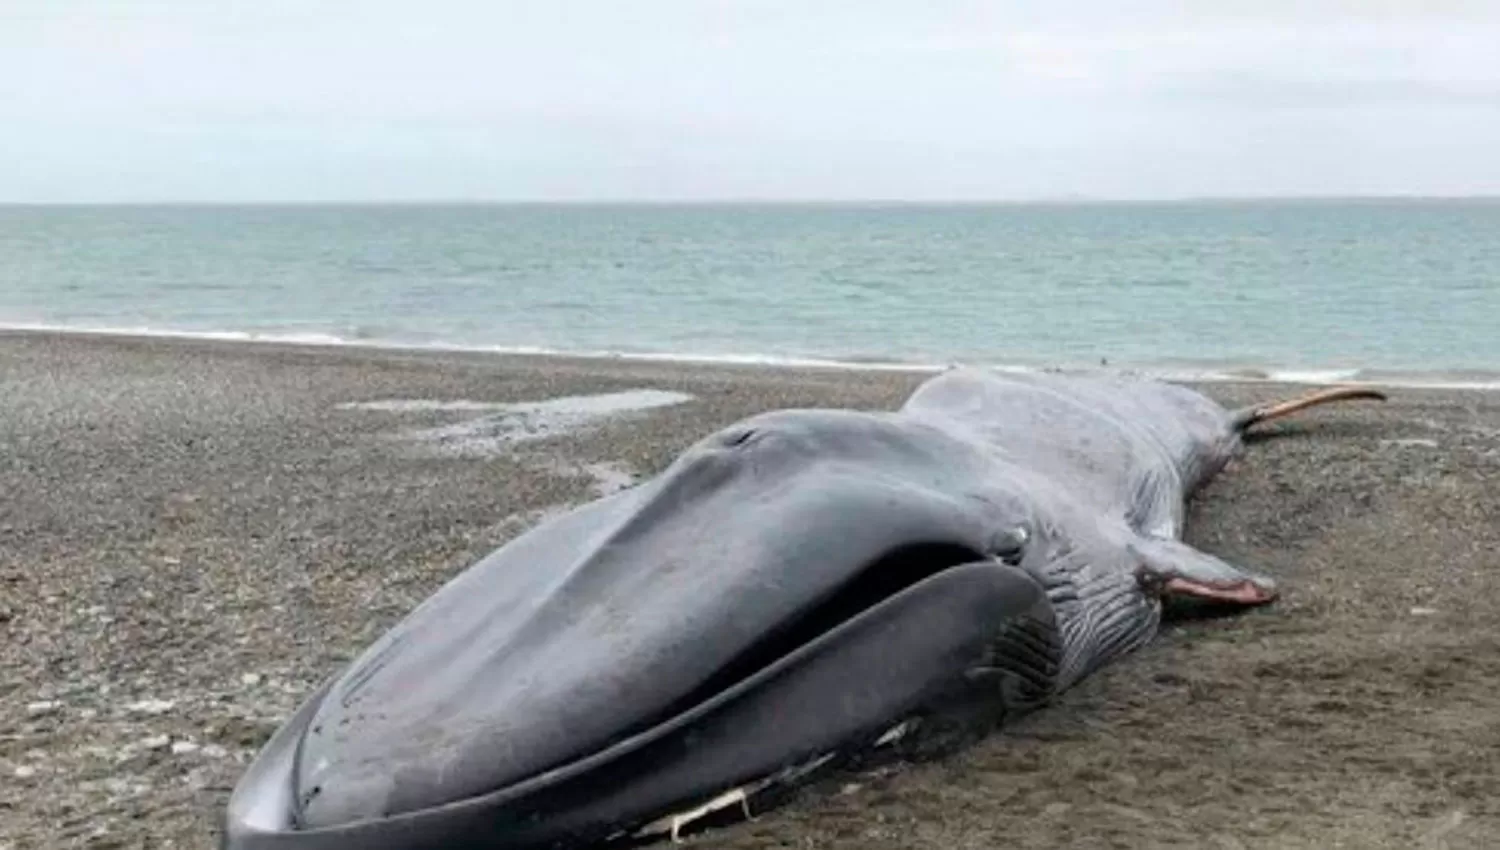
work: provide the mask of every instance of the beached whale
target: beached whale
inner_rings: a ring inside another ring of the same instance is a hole
[[[458,575],[319,689],[266,745],[231,794],[222,843],[231,850],[407,850],[565,846],[667,831],[724,806],[748,807],[757,793],[795,782],[814,766],[897,739],[916,722],[957,705],[982,706],[990,719],[1031,709],[1154,635],[1166,596],[1252,606],[1276,596],[1272,579],[1191,548],[1180,540],[1186,498],[1237,453],[1247,427],[1327,400],[1384,397],[1369,389],[1335,389],[1274,405],[1231,412],[1186,387],[1145,380],[955,369],[926,380],[898,411],[786,410],[751,417],[702,439],[652,480],[539,525]]]

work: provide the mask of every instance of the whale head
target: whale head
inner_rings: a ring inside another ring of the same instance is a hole
[[[885,414],[791,410],[755,417],[701,440],[654,479],[546,522],[492,553],[449,582],[331,679],[274,738],[239,785],[229,808],[225,846],[391,850],[462,846],[526,847],[598,839],[633,829],[714,796],[880,740],[895,725],[959,690],[978,688],[1018,708],[1045,691],[1055,666],[1050,609],[1040,586],[1020,567],[1027,539],[1012,532],[1036,521],[1028,501],[966,484],[984,476],[984,458],[938,431]],[[1025,663],[996,666],[997,645],[1020,642],[1002,655]]]

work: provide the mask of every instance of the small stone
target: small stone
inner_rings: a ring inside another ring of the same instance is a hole
[[[209,784],[210,776],[208,770],[202,767],[197,767],[189,771],[182,779],[183,783],[196,790],[201,790]]]
[[[37,772],[35,767],[27,765],[24,765],[14,768],[14,776],[19,779],[28,779],[34,777]]]
[[[166,735],[158,735],[149,737],[141,740],[138,744],[139,747],[146,750],[156,750],[168,747],[171,743],[170,737]]]
[[[54,700],[43,700],[29,703],[26,707],[26,712],[28,716],[33,717],[43,716],[55,713],[61,708],[61,702]]]
[[[1414,616],[1429,616],[1437,614],[1438,610],[1434,608],[1424,607],[1414,607],[1410,609],[1410,614]]]
[[[175,708],[175,702],[169,700],[151,699],[146,699],[126,705],[126,710],[133,713],[140,713],[152,715],[160,715]]]
[[[184,740],[173,741],[170,748],[172,754],[177,755],[181,755],[190,754],[196,752],[200,749],[199,745],[193,742]]]
[[[208,758],[223,758],[228,755],[228,751],[223,746],[216,744],[208,744],[202,748],[202,755]]]
[[[255,686],[261,684],[263,677],[258,673],[248,672],[241,675],[240,680],[243,685],[250,686]]]

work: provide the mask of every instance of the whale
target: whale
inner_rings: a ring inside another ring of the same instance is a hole
[[[1183,542],[1187,501],[1244,449],[1249,429],[1327,402],[1387,397],[1370,386],[1332,387],[1287,400],[1229,410],[1195,389],[1164,381],[1108,374],[1014,374],[960,366],[929,377],[893,410],[798,408],[759,413],[707,434],[642,483],[543,521],[460,572],[316,688],[255,755],[235,786],[220,819],[223,850],[406,850],[567,847],[663,840],[722,810],[754,817],[768,801],[853,758],[920,739],[920,731],[995,726],[1042,707],[1089,674],[1150,642],[1173,601],[1235,609],[1267,604],[1280,593],[1275,578]]]

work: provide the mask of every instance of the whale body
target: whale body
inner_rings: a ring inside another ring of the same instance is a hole
[[[992,721],[1034,709],[1096,669],[1150,641],[1172,596],[1230,605],[1258,605],[1277,596],[1273,579],[1182,543],[1185,501],[1239,452],[1249,426],[1333,399],[1384,397],[1372,390],[1338,389],[1282,404],[1231,411],[1185,387],[1144,379],[953,369],[923,382],[897,411],[781,410],[750,417],[700,439],[653,479],[540,524],[458,574],[317,690],[266,745],[236,787],[225,814],[222,846],[230,850],[406,850],[572,846],[669,830],[715,807],[746,806],[752,793],[795,781],[830,759],[874,748],[947,705],[980,705]]]

